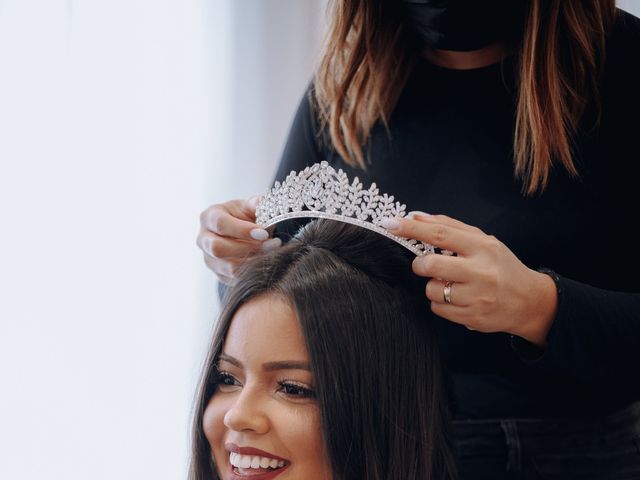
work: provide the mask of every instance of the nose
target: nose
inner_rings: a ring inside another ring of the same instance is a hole
[[[270,423],[267,412],[266,403],[268,399],[264,398],[257,392],[245,386],[235,398],[224,416],[224,423],[226,427],[232,430],[242,432],[252,432],[258,434],[264,434],[268,432]]]

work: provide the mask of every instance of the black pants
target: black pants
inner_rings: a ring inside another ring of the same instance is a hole
[[[460,480],[576,480],[640,480],[640,401],[619,412],[601,418],[562,420],[534,419],[457,420],[453,423]]]

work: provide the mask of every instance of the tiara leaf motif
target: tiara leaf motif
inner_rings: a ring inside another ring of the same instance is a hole
[[[297,173],[293,170],[282,183],[276,181],[270,192],[261,197],[256,210],[256,223],[263,228],[267,228],[284,220],[295,218],[326,218],[359,226],[374,231],[395,241],[419,256],[435,253],[435,248],[431,245],[417,240],[396,236],[379,224],[383,219],[406,216],[406,206],[387,194],[380,194],[378,187],[373,182],[368,189],[364,189],[362,182],[356,176],[350,184],[346,174],[342,169],[336,170],[325,161],[312,165]]]

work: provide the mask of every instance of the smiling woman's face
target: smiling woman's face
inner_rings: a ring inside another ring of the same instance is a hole
[[[204,414],[203,425],[220,477],[225,480],[270,480],[276,477],[280,480],[332,479],[322,440],[318,405],[315,399],[313,377],[309,368],[308,355],[298,321],[291,307],[279,297],[266,295],[252,300],[239,309],[233,319],[218,362],[219,377],[217,390],[208,404]]]

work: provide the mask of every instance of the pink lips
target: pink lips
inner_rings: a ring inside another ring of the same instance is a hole
[[[286,470],[289,466],[289,461],[286,459],[256,448],[250,447],[240,447],[232,443],[226,443],[225,447],[227,451],[243,455],[250,455],[267,457],[286,462],[284,466],[268,472],[243,475],[239,475],[230,463],[228,465],[228,478],[231,480],[245,480],[249,479],[254,480],[271,480]]]

